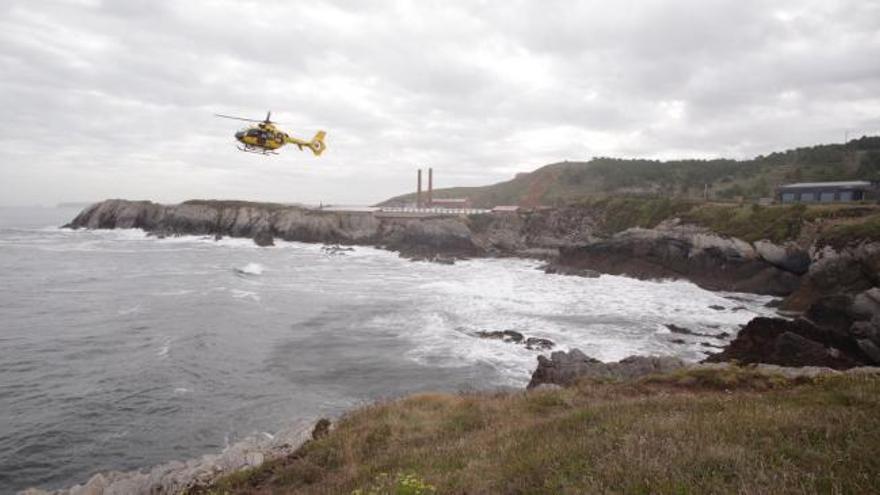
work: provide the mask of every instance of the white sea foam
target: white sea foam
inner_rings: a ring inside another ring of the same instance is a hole
[[[239,274],[246,275],[262,275],[265,269],[262,264],[251,262],[242,267],[235,268],[235,272]]]
[[[698,337],[683,345],[670,342],[665,323],[674,323],[702,333],[734,333],[754,316],[773,314],[762,305],[771,298],[751,295],[732,301],[723,294],[712,293],[687,282],[677,281],[650,282],[612,276],[589,279],[577,277],[548,277],[536,270],[533,264],[516,260],[476,260],[468,262],[467,269],[419,284],[418,290],[429,302],[423,311],[407,317],[419,320],[398,323],[417,330],[410,337],[415,345],[406,357],[424,364],[438,366],[461,366],[480,363],[488,364],[505,374],[513,384],[520,384],[527,380],[539,352],[527,350],[524,346],[493,340],[479,339],[473,335],[480,331],[516,330],[528,337],[548,338],[557,344],[554,350],[576,348],[603,361],[618,360],[633,354],[663,354],[678,355],[695,360],[704,356]],[[723,311],[709,310],[710,305],[725,306]]]
[[[121,316],[125,316],[138,313],[141,311],[141,305],[136,305],[134,306],[117,310],[117,315]]]
[[[256,302],[260,302],[260,297],[256,292],[237,289],[231,289],[230,293],[234,299],[248,299]]]
[[[163,342],[159,349],[157,350],[156,354],[160,359],[164,359],[168,357],[170,351],[171,345],[171,337],[166,337]]]
[[[194,292],[193,290],[183,289],[178,289],[174,290],[162,291],[153,293],[153,295],[163,297],[176,297],[190,294]]]

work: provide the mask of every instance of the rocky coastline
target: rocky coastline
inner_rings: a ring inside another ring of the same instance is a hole
[[[684,279],[710,290],[746,292],[784,297],[779,311],[783,318],[753,320],[726,349],[708,360],[770,363],[795,366],[818,365],[843,368],[880,363],[880,241],[855,237],[829,244],[819,235],[823,225],[817,222],[798,229],[800,235],[778,243],[763,238],[752,242],[714,232],[705,226],[683,222],[677,217],[664,219],[651,228],[633,227],[610,233],[603,227],[612,213],[580,205],[502,214],[409,216],[359,211],[334,211],[279,204],[236,201],[194,200],[175,205],[116,199],[93,204],[85,209],[65,227],[98,229],[139,228],[155,236],[188,235],[247,237],[262,246],[271,246],[275,239],[336,245],[371,245],[395,251],[411,259],[453,264],[456,259],[485,256],[515,256],[547,259],[546,273],[592,277],[605,273],[647,279]]]
[[[859,239],[837,246],[825,245],[814,235],[777,243],[764,239],[752,242],[715,233],[704,227],[669,219],[651,228],[631,228],[610,234],[602,232],[597,213],[584,208],[569,207],[514,214],[414,218],[376,215],[372,213],[313,210],[295,206],[227,201],[191,201],[172,206],[143,201],[109,200],[87,207],[66,227],[98,229],[139,228],[155,236],[202,235],[252,238],[260,246],[271,246],[275,239],[329,244],[340,250],[347,245],[369,245],[393,250],[410,259],[453,263],[455,259],[484,256],[515,256],[547,259],[546,273],[592,277],[605,273],[646,279],[683,278],[707,289],[756,293],[783,297],[780,318],[755,318],[744,327],[727,346],[700,363],[686,363],[677,358],[657,356],[633,356],[616,363],[602,363],[574,349],[541,356],[527,388],[567,387],[583,379],[630,380],[679,371],[746,366],[754,372],[795,378],[844,373],[880,374],[880,243]],[[250,440],[217,456],[159,466],[147,472],[98,474],[85,485],[50,493],[72,495],[91,493],[175,493],[197,486],[204,486],[221,476],[291,453],[309,439],[312,425],[300,425],[272,439]],[[550,350],[555,345],[504,332],[486,332],[480,336]],[[672,325],[671,331],[686,334],[689,330]]]
[[[327,433],[327,419],[319,420],[301,420],[272,435],[264,434],[250,437],[231,445],[218,454],[212,454],[184,461],[172,461],[149,469],[125,472],[114,471],[95,474],[84,483],[64,489],[49,491],[33,488],[23,491],[22,495],[169,495],[184,493],[209,485],[221,477],[246,469],[257,467],[266,462],[291,455],[308,441]]]

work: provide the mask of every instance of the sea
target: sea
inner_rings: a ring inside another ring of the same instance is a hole
[[[475,259],[446,265],[405,260],[393,252],[358,246],[347,252],[319,245],[283,241],[268,249],[255,246],[250,240],[191,236],[158,239],[138,230],[74,230],[59,228],[77,214],[77,208],[0,208],[0,493],[12,493],[28,487],[57,488],[85,482],[94,472],[131,470],[218,452],[244,437],[277,431],[304,418],[334,417],[359,406],[422,391],[462,392],[524,388],[543,351],[496,339],[481,338],[478,333],[509,330],[555,342],[555,350],[578,349],[605,362],[636,354],[671,355],[696,362],[724,340],[670,333],[666,323],[705,333],[734,333],[754,316],[772,314],[765,296],[711,292],[684,281],[643,281],[617,276],[586,278],[544,274],[538,261],[518,259]]]

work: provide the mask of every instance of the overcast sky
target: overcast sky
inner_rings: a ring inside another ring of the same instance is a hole
[[[880,0],[587,1],[344,1],[2,0],[0,14],[0,204],[48,204],[118,197],[174,202],[191,198],[231,198],[305,202],[370,203],[413,190],[417,166],[434,166],[436,187],[491,184],[551,162],[604,156],[666,158],[691,157],[748,157],[796,146],[842,141],[847,130],[851,136],[880,132]],[[241,123],[211,116],[223,113],[262,118],[269,109],[290,133],[306,137],[326,129],[328,150],[321,158],[287,147],[279,156],[265,157],[238,152],[232,135]]]

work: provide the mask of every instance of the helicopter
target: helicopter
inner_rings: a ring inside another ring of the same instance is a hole
[[[271,112],[267,112],[265,120],[258,120],[219,114],[214,115],[218,117],[256,123],[256,126],[252,126],[235,133],[235,138],[244,146],[238,146],[239,150],[263,155],[278,154],[276,150],[287,144],[295,144],[301,151],[305,147],[310,149],[315,156],[320,156],[327,147],[323,141],[326,134],[323,130],[317,132],[313,138],[309,141],[293,137],[275,127],[277,123],[270,120]]]

